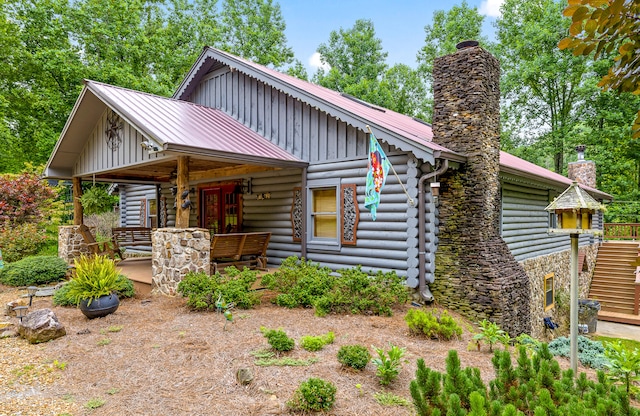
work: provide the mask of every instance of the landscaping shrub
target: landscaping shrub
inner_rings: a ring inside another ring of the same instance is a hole
[[[300,341],[302,348],[308,351],[318,351],[322,349],[325,345],[330,344],[334,342],[335,336],[333,332],[328,332],[327,334],[316,336],[303,336]]]
[[[68,283],[58,288],[54,293],[52,303],[58,306],[76,306],[77,304],[72,295],[68,292],[71,288]],[[119,275],[116,279],[116,285],[120,288],[115,292],[120,299],[134,297],[135,293],[133,281],[132,281],[123,275]]]
[[[344,365],[355,369],[360,370],[364,369],[371,359],[371,355],[369,351],[366,347],[359,345],[345,345],[340,348],[337,354],[337,358],[340,363]]]
[[[402,363],[401,362],[402,357],[405,355],[406,349],[393,345],[391,345],[389,350],[386,353],[384,349],[374,347],[374,349],[379,356],[371,361],[377,367],[376,374],[379,379],[380,384],[386,386],[388,385],[397,378],[400,372]]]
[[[405,321],[409,328],[411,333],[418,335],[424,335],[430,338],[442,340],[449,340],[456,336],[460,336],[463,330],[453,317],[450,316],[446,310],[441,312],[440,316],[436,316],[433,311],[425,311],[421,309],[410,309],[405,316]]]
[[[605,357],[605,349],[603,345],[600,341],[593,341],[583,336],[578,336],[578,358],[583,365],[591,367],[595,369],[606,369],[610,361]],[[570,339],[567,337],[558,337],[550,342],[548,345],[550,353],[555,356],[570,357]]]
[[[280,329],[276,330],[263,327],[259,328],[263,334],[267,339],[269,343],[273,349],[280,352],[284,352],[291,351],[295,345],[295,341],[291,338],[289,338],[285,332]]]
[[[294,393],[292,399],[287,402],[287,406],[296,411],[319,411],[328,410],[332,408],[335,401],[335,394],[337,390],[336,386],[331,382],[316,378],[311,378],[301,383]]]
[[[502,339],[508,334],[500,328],[497,324],[490,321],[486,319],[479,322],[479,328],[480,332],[474,335],[473,338],[477,343],[479,351],[481,342],[486,342],[489,346],[489,351],[493,353],[493,345],[497,343]],[[508,341],[506,344],[508,345]]]
[[[400,277],[394,272],[383,273],[379,272],[372,276],[364,272],[358,266],[350,269],[340,270],[340,277],[335,279],[333,287],[323,296],[316,299],[313,303],[317,316],[323,316],[329,313],[348,313],[359,314],[363,313],[387,316],[392,316],[392,307],[404,304],[409,300],[408,288],[404,285],[404,279]]]
[[[0,269],[0,282],[6,285],[13,286],[36,286],[60,281],[65,279],[68,269],[67,263],[62,259],[56,256],[38,256],[34,257],[28,257],[13,263],[7,264],[4,268]]]
[[[251,289],[252,285],[257,279],[257,272],[245,268],[241,271],[234,267],[229,267],[225,269],[225,275],[218,273],[212,276],[202,272],[195,273],[193,272],[188,273],[178,285],[177,292],[188,298],[187,305],[194,310],[216,310],[216,300],[221,296],[226,304],[234,303],[236,307],[243,309],[249,309],[260,303],[260,295]]]
[[[35,223],[13,223],[8,221],[4,223],[0,223],[0,249],[2,252],[3,260],[7,263],[16,262],[24,258],[31,256],[36,255],[39,251],[47,242],[47,238],[45,230]]]
[[[599,370],[597,381],[589,380],[583,372],[576,378],[571,370],[562,372],[558,364],[550,353],[546,344],[542,344],[539,351],[530,358],[524,346],[518,348],[517,366],[513,367],[509,351],[496,350],[492,361],[496,376],[489,384],[489,391],[480,377],[479,369],[473,368],[462,369],[456,351],[450,351],[446,361],[446,373],[442,374],[437,371],[427,368],[423,359],[417,361],[416,378],[410,383],[410,390],[416,412],[419,416],[444,415],[541,415],[617,415],[635,416],[640,415],[640,410],[630,407],[628,394],[608,381],[604,373]]]
[[[619,341],[607,342],[605,345],[605,355],[609,362],[607,366],[609,369],[608,375],[611,380],[622,383],[627,394],[638,392],[638,386],[634,383],[640,382],[640,351],[636,347],[632,350],[627,348],[623,343]]]

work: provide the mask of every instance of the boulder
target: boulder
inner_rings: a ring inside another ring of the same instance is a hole
[[[64,327],[59,321],[53,311],[49,309],[42,309],[29,313],[18,326],[18,333],[32,344],[45,342],[66,335],[66,331]]]
[[[16,312],[14,310],[15,307],[20,306],[26,306],[28,305],[28,301],[24,299],[18,299],[13,301],[9,302],[5,305],[5,310],[4,312],[5,316],[16,316]]]

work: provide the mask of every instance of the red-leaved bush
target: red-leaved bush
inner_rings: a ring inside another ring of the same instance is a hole
[[[6,174],[0,175],[0,223],[10,222],[14,224],[19,224],[27,222],[37,223],[43,220],[42,208],[56,196],[53,188],[49,187],[47,183],[41,180],[34,173],[22,173],[17,175],[11,174]]]

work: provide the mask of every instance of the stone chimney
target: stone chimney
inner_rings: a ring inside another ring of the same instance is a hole
[[[574,180],[580,184],[593,188],[596,188],[596,169],[595,162],[589,160],[585,160],[584,155],[586,147],[585,145],[578,145],[575,149],[578,154],[578,160],[575,162],[568,163],[568,175],[569,179]]]
[[[500,235],[500,195],[499,164],[500,152],[499,61],[473,41],[458,43],[456,53],[438,58],[434,62],[434,90],[433,141],[467,157],[467,162],[456,170],[450,169],[440,177],[439,222],[435,282],[429,285],[438,303],[478,320],[488,318],[513,335],[531,331],[529,279],[524,270],[514,258]]]

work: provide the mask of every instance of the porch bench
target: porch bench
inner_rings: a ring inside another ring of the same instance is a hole
[[[214,274],[220,267],[235,266],[247,266],[251,268],[256,268],[260,270],[267,270],[267,261],[266,252],[271,235],[269,232],[254,232],[250,233],[239,233],[215,234],[211,241],[211,248],[210,252],[211,262],[211,274]]]
[[[150,247],[152,246],[151,235],[151,228],[145,227],[114,227],[112,230],[112,240],[117,243],[121,247],[132,247],[141,246]]]

